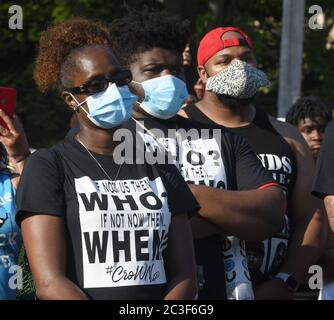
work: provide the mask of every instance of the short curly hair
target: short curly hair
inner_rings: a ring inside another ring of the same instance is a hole
[[[129,9],[127,15],[121,18],[113,20],[109,25],[113,42],[113,49],[120,59],[122,63],[128,66],[134,61],[136,55],[153,48],[158,47],[174,51],[181,54],[184,50],[186,45],[190,38],[190,22],[187,20],[182,20],[175,16],[169,14],[163,11],[155,12],[146,8],[141,11],[133,9]]]
[[[70,73],[76,68],[76,64],[73,60],[74,53],[88,46],[102,45],[111,46],[111,40],[109,30],[105,24],[99,21],[94,21],[80,17],[76,17],[55,26],[49,28],[43,32],[40,39],[39,48],[34,71],[34,78],[39,88],[44,91],[49,88],[55,88],[61,90],[71,85],[69,77]]]
[[[313,120],[316,118],[323,118],[327,123],[332,119],[332,115],[330,110],[327,106],[319,97],[315,96],[304,96],[306,97],[299,98],[288,111],[286,117],[286,122],[298,127],[300,121],[304,120],[305,118],[309,118]]]

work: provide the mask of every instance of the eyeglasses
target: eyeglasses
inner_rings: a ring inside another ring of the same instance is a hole
[[[88,81],[78,87],[74,87],[67,90],[69,92],[75,94],[85,94],[90,95],[98,93],[103,91],[107,89],[109,83],[115,83],[117,87],[118,86],[124,86],[129,84],[132,80],[132,75],[130,71],[131,70],[123,70],[113,76],[108,78],[104,77],[98,77]]]

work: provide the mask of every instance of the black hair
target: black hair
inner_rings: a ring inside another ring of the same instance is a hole
[[[318,118],[322,118],[328,122],[332,120],[332,116],[331,112],[327,106],[319,97],[315,96],[306,96],[297,100],[289,110],[286,115],[286,122],[298,127],[299,122],[307,118],[313,119]]]
[[[116,19],[109,24],[113,44],[112,46],[114,51],[118,56],[122,63],[127,66],[134,61],[136,55],[156,47],[167,49],[182,54],[190,37],[190,22],[187,20],[182,20],[176,16],[171,15],[163,11],[155,12],[146,8],[141,11],[132,9],[128,9],[128,14],[122,18]]]
[[[77,65],[74,58],[76,53],[88,47],[95,46],[102,46],[111,47],[111,42],[109,30],[105,24],[100,21],[95,21],[79,17],[75,17],[58,25],[50,27],[41,34],[38,53],[36,60],[34,72],[34,78],[40,89],[45,90],[51,88],[58,88],[60,91],[67,87],[71,86],[69,76],[76,69]]]
[[[1,142],[0,145],[0,170],[4,164],[6,167],[8,164],[8,157],[7,152],[3,144]]]

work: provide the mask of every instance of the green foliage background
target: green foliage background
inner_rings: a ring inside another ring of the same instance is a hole
[[[59,23],[73,16],[81,16],[109,21],[126,13],[125,5],[139,9],[146,6],[157,9],[165,9],[192,21],[192,47],[194,67],[196,62],[196,47],[201,36],[212,27],[220,25],[231,25],[240,27],[248,33],[254,44],[258,63],[268,74],[272,82],[271,88],[258,97],[258,102],[275,116],[277,102],[278,88],[280,41],[283,0],[218,0],[214,1],[198,0],[62,0],[55,1],[45,0],[6,1],[1,0],[0,7],[0,86],[9,86],[18,88],[17,111],[24,123],[31,146],[35,148],[49,146],[61,139],[66,133],[69,127],[70,112],[66,108],[64,104],[55,92],[51,92],[43,94],[38,91],[32,78],[34,64],[40,32],[44,30],[47,26]],[[328,38],[334,22],[334,1],[328,0],[317,0],[316,4],[321,6],[325,14],[325,28],[321,30],[310,30],[307,23],[310,16],[307,9],[314,4],[311,0],[306,0],[305,13],[305,31],[303,73],[303,95],[319,95],[332,107],[334,100],[334,58],[334,46]],[[9,30],[8,21],[11,16],[8,12],[9,7],[14,4],[23,7],[23,30]],[[194,69],[188,73],[190,84],[195,81],[196,74]]]

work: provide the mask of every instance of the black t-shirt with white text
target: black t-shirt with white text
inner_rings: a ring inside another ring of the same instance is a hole
[[[260,108],[256,108],[256,112],[255,117],[251,123],[245,126],[225,129],[246,139],[264,166],[281,187],[286,195],[288,203],[288,209],[285,215],[285,220],[283,229],[272,237],[261,242],[246,242],[246,248],[249,268],[254,283],[260,283],[278,273],[283,264],[287,253],[288,243],[292,230],[289,208],[292,191],[294,187],[297,174],[297,162],[293,151],[288,143],[276,130],[271,123],[267,114]],[[215,124],[195,105],[191,104],[184,108],[189,118],[205,124]]]
[[[165,148],[174,156],[176,165],[187,183],[200,185],[229,190],[252,190],[272,184],[277,185],[271,174],[263,167],[261,162],[243,137],[232,133],[220,126],[201,123],[178,116],[169,120],[160,120],[148,117],[136,119],[145,125],[146,131],[136,130],[146,142],[147,148],[152,150]],[[194,244],[199,278],[204,277],[203,289],[199,291],[199,299],[226,299],[225,284],[224,260],[222,244],[222,235],[218,234],[202,239],[196,240]],[[166,138],[169,129],[184,130],[187,134]],[[161,136],[158,135],[161,130]]]
[[[119,166],[112,157],[93,153],[93,155],[112,179],[111,181],[72,133],[54,148],[38,150],[30,156],[25,165],[17,195],[17,221],[19,225],[27,214],[45,214],[58,216],[64,219],[66,228],[66,251],[67,277],[77,285],[92,299],[163,299],[168,282],[165,267],[165,259],[168,246],[169,229],[173,216],[198,210],[198,205],[191,192],[174,165],[123,164]]]

